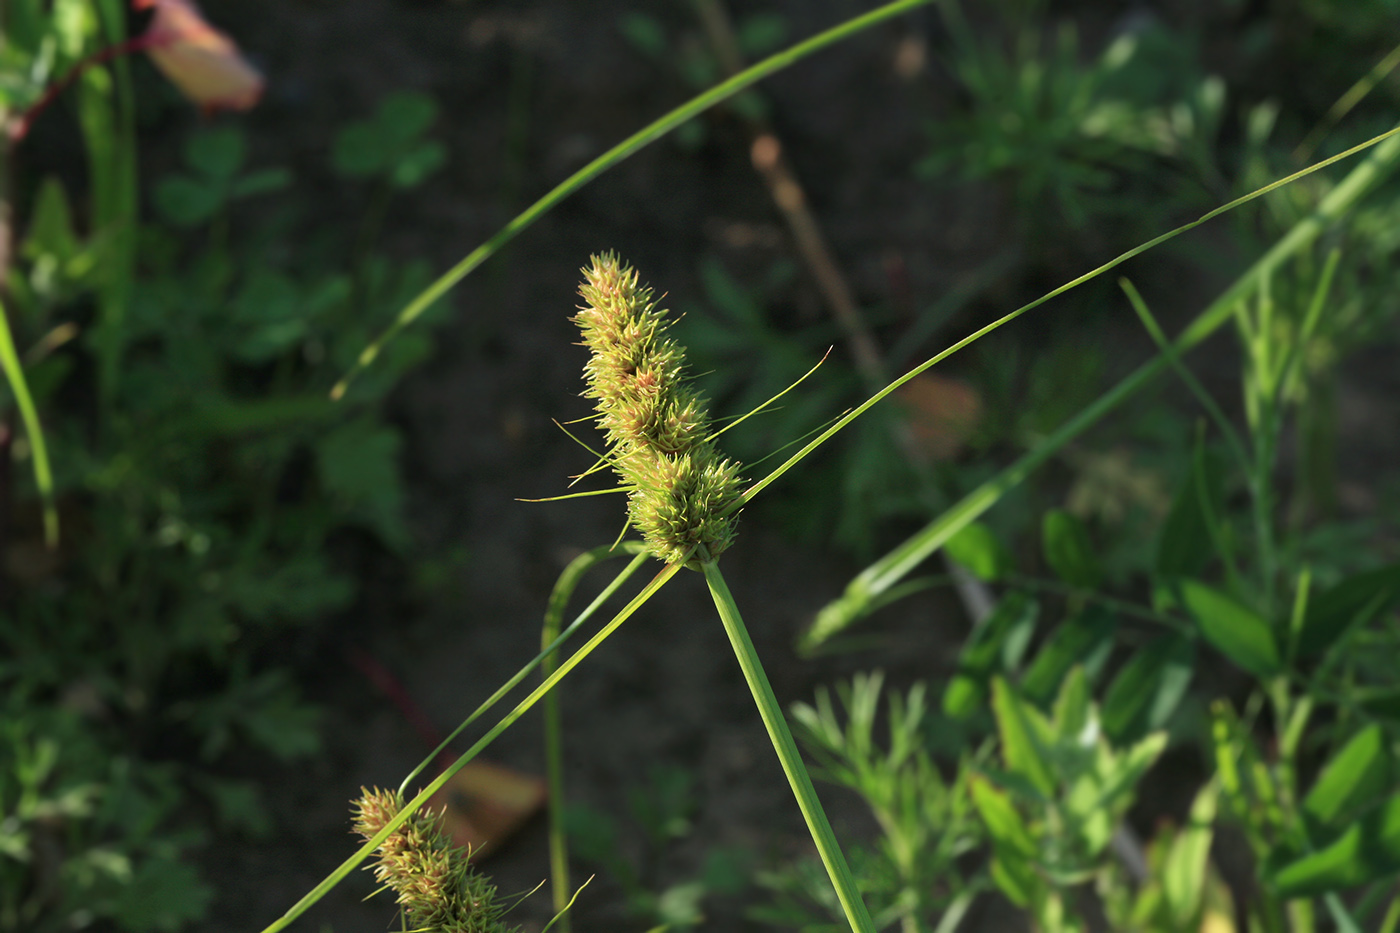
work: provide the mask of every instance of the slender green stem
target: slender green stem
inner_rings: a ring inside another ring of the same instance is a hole
[[[717,609],[776,752],[852,929],[861,933],[874,933],[875,927],[813,787],[781,708],[773,692],[734,600],[716,563],[707,561],[702,567]]]
[[[564,773],[561,712],[559,706],[559,689],[545,695],[543,703],[546,769],[549,798],[549,841],[553,902],[561,933],[571,933],[571,919],[567,909],[571,901],[564,805]],[[548,653],[541,664],[541,675],[547,680],[556,667],[556,656],[553,652],[560,637],[560,629],[565,609],[583,575],[595,565],[609,558],[630,554],[635,555],[621,576],[631,575],[646,559],[649,553],[643,543],[625,542],[617,547],[599,547],[583,553],[570,562],[556,582],[544,618],[541,636],[542,653]]]
[[[58,546],[59,522],[51,469],[44,434],[9,327],[4,305],[0,303],[0,366],[9,384],[26,431],[30,446],[36,485],[43,503],[43,519],[45,540],[50,549]]]
[[[1194,636],[1197,630],[1192,624],[1167,613],[1152,610],[1127,600],[1108,596],[1096,590],[1090,590],[1065,584],[1055,580],[1011,572],[1001,578],[1010,586],[1054,594],[1067,598],[1079,599],[1088,604],[1096,604],[1117,613],[1163,626],[1180,635]]]
[[[704,92],[643,128],[592,161],[547,193],[426,288],[401,311],[391,326],[362,351],[356,363],[332,391],[331,398],[340,399],[356,375],[375,360],[385,345],[460,281],[556,205],[604,172],[703,112],[746,88],[821,49],[886,20],[925,4],[932,0],[896,0],[863,15],[853,18],[774,55]]]
[[[561,634],[486,699],[467,717],[413,770],[405,777],[399,788],[401,794],[405,792],[409,784],[440,755],[463,730],[489,709],[573,635],[576,630],[596,612],[621,586],[636,570],[640,562],[633,562],[618,575],[574,620]],[[617,547],[630,553],[632,548],[640,546],[637,542],[623,542]]]
[[[1045,441],[962,498],[921,530],[851,580],[844,595],[823,609],[802,641],[813,648],[866,614],[870,601],[897,583],[962,529],[979,517],[1065,445],[1150,382],[1171,365],[1168,358],[1161,354],[1148,361],[1054,432]],[[1237,303],[1249,295],[1262,277],[1315,241],[1320,234],[1393,169],[1400,154],[1400,125],[1362,145],[1376,149],[1324,197],[1314,212],[1299,222],[1203,311],[1172,343],[1176,356],[1197,346],[1234,316]],[[894,388],[994,328],[1171,237],[1324,165],[1320,164],[1280,180],[1135,249],[1002,318],[934,357],[846,416],[745,495],[750,496]],[[1339,155],[1356,154],[1358,147]]]
[[[1242,473],[1249,473],[1251,461],[1240,437],[1216,401],[1183,362],[1143,298],[1128,278],[1120,278],[1119,283],[1141,322],[1161,354],[1200,403],[1217,426],[1232,452]]]
[[[108,238],[98,292],[99,317],[94,331],[98,368],[98,402],[102,416],[99,430],[109,431],[112,419],[106,417],[114,406],[126,338],[126,319],[135,271],[138,215],[138,190],[134,93],[127,56],[117,56],[106,66],[85,71],[79,81],[78,115],[87,151],[92,194],[93,228]],[[97,43],[120,48],[126,40],[126,11],[121,0],[98,0],[92,5],[97,15]]]
[[[281,917],[263,929],[263,933],[274,933],[285,928],[332,889],[372,853],[457,773],[511,725],[530,709],[681,569],[683,561],[667,566],[603,628],[505,716],[488,732],[430,783],[376,834],[297,902]]]

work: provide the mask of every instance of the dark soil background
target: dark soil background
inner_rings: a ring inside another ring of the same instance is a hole
[[[248,933],[272,921],[352,851],[347,803],[363,784],[393,786],[426,752],[403,716],[341,658],[345,647],[363,647],[395,672],[435,722],[446,731],[535,653],[548,590],[569,558],[617,537],[622,511],[615,497],[530,505],[516,498],[556,495],[589,459],[551,423],[586,415],[579,379],[584,356],[571,323],[579,269],[593,252],[614,248],[671,297],[698,294],[697,259],[710,253],[739,270],[797,254],[749,156],[746,130],[721,111],[707,119],[707,140],[693,152],[664,139],[597,180],[535,225],[452,293],[453,320],[436,331],[436,354],[396,395],[395,417],[410,438],[404,454],[411,523],[425,555],[462,554],[435,588],[414,587],[414,569],[363,549],[346,548],[370,584],[362,604],[302,647],[303,687],[325,710],[326,753],[311,762],[283,769],[264,765],[277,829],[267,841],[216,840],[206,849],[205,870],[219,891],[207,930]],[[442,108],[436,134],[450,149],[449,166],[392,207],[384,247],[397,257],[421,256],[446,269],[565,176],[690,94],[625,42],[616,23],[635,1],[413,2],[406,0],[207,1],[206,10],[266,71],[268,96],[246,119],[258,161],[291,165],[325,224],[352,223],[356,203],[323,168],[334,131],[396,89],[426,91]],[[910,168],[928,149],[922,125],[946,106],[953,88],[932,59],[940,27],[927,7],[823,52],[763,84],[775,125],[838,259],[862,303],[888,302],[895,287],[921,307],[955,286],[1013,235],[1005,209],[991,187],[928,186]],[[701,580],[686,573],[563,684],[570,798],[623,816],[628,792],[655,761],[679,763],[695,773],[700,804],[694,833],[653,867],[663,884],[690,877],[713,846],[741,846],[768,866],[812,849]],[[723,565],[782,701],[790,703],[856,670],[884,668],[895,686],[947,676],[968,623],[951,594],[906,600],[867,625],[884,647],[811,663],[794,658],[792,639],[861,566],[820,541],[797,541],[754,510]],[[935,350],[1019,302],[1090,267],[1097,244],[1068,242],[1044,271],[998,283],[931,341]],[[299,928],[341,932],[389,929],[394,910],[359,872],[300,920]],[[526,892],[548,877],[545,824],[539,817],[484,865],[504,892]],[[1214,288],[1166,257],[1131,270],[1146,292],[1155,279],[1176,282],[1175,294],[1153,306],[1171,322]],[[796,0],[762,5],[787,17],[790,40],[806,36],[871,6],[851,0]],[[580,931],[642,929],[622,915],[615,883],[600,877],[581,896],[574,920]],[[540,774],[543,760],[537,715],[510,729],[487,753],[491,760]],[[1086,326],[1119,334],[1109,379],[1146,357],[1149,348],[1125,310],[1115,321],[1085,316]],[[1060,301],[1016,326],[1032,345],[1051,326],[1074,327],[1074,301]],[[827,789],[838,832],[856,839],[871,829],[858,804]],[[740,901],[708,901],[706,930],[748,930]],[[550,919],[549,894],[542,889],[510,915],[529,932]],[[641,4],[680,33],[699,35],[685,4]],[[994,897],[983,897],[968,928],[1016,928]],[[802,314],[826,313],[811,279],[799,276],[792,300]],[[1108,28],[1122,9],[1103,3],[1088,9],[1089,30]],[[928,65],[899,73],[897,58],[927,50]],[[887,529],[880,542],[891,545],[913,527]]]

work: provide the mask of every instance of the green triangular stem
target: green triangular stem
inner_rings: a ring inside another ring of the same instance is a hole
[[[770,738],[852,930],[858,933],[875,933],[875,927],[815,791],[794,739],[740,614],[717,563],[708,561],[702,565],[705,577],[720,617]]]

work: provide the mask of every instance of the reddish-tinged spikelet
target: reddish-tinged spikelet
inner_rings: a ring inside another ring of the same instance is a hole
[[[587,303],[574,318],[592,355],[585,367],[586,396],[594,399],[599,423],[610,446],[609,461],[631,491],[629,498],[629,521],[637,527],[658,557],[670,564],[693,552],[701,562],[716,559],[733,541],[734,517],[719,514],[739,497],[739,464],[722,458],[708,436],[709,421],[702,401],[686,381],[684,350],[668,333],[667,312],[652,301],[652,289],[639,283],[639,274],[610,253],[593,257],[579,292]]]
[[[394,891],[412,929],[424,933],[512,933],[500,919],[501,907],[494,902],[496,890],[489,880],[471,870],[464,852],[450,845],[439,818],[419,811],[412,815],[380,844],[375,872],[376,880]],[[381,831],[404,807],[402,796],[391,791],[362,789],[362,797],[352,802],[353,830],[367,840]]]

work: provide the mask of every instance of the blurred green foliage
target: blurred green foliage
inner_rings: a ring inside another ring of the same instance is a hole
[[[329,177],[373,185],[360,227],[326,229],[286,168],[256,166],[243,130],[229,122],[195,131],[183,141],[181,167],[155,181],[149,197],[155,220],[142,225],[77,216],[68,179],[46,175],[18,202],[28,207],[6,295],[29,386],[44,412],[65,539],[61,551],[48,553],[25,518],[2,529],[5,585],[0,603],[0,691],[7,697],[0,760],[0,930],[60,930],[102,921],[127,930],[175,930],[203,916],[213,895],[189,855],[215,832],[266,833],[268,811],[258,784],[225,776],[230,762],[253,754],[287,762],[319,752],[318,711],[306,702],[287,663],[295,637],[354,604],[358,581],[333,555],[348,533],[385,555],[408,558],[414,546],[402,518],[401,435],[383,416],[383,397],[432,347],[427,332],[396,343],[381,366],[337,406],[327,391],[369,338],[430,278],[426,264],[392,262],[373,248],[389,192],[420,186],[444,163],[445,149],[428,135],[437,108],[426,96],[397,93],[370,120],[346,127],[333,146]],[[19,106],[36,98],[17,77],[19,42],[5,41],[6,105]],[[117,256],[133,258],[119,313],[92,298],[109,285]],[[55,6],[53,24],[75,15],[92,43],[100,41],[83,3]],[[52,80],[52,50],[41,41],[23,76]],[[109,357],[119,362],[100,402],[94,400],[95,369]],[[20,516],[27,516],[32,492],[17,473]],[[23,463],[24,439],[4,451]]]

